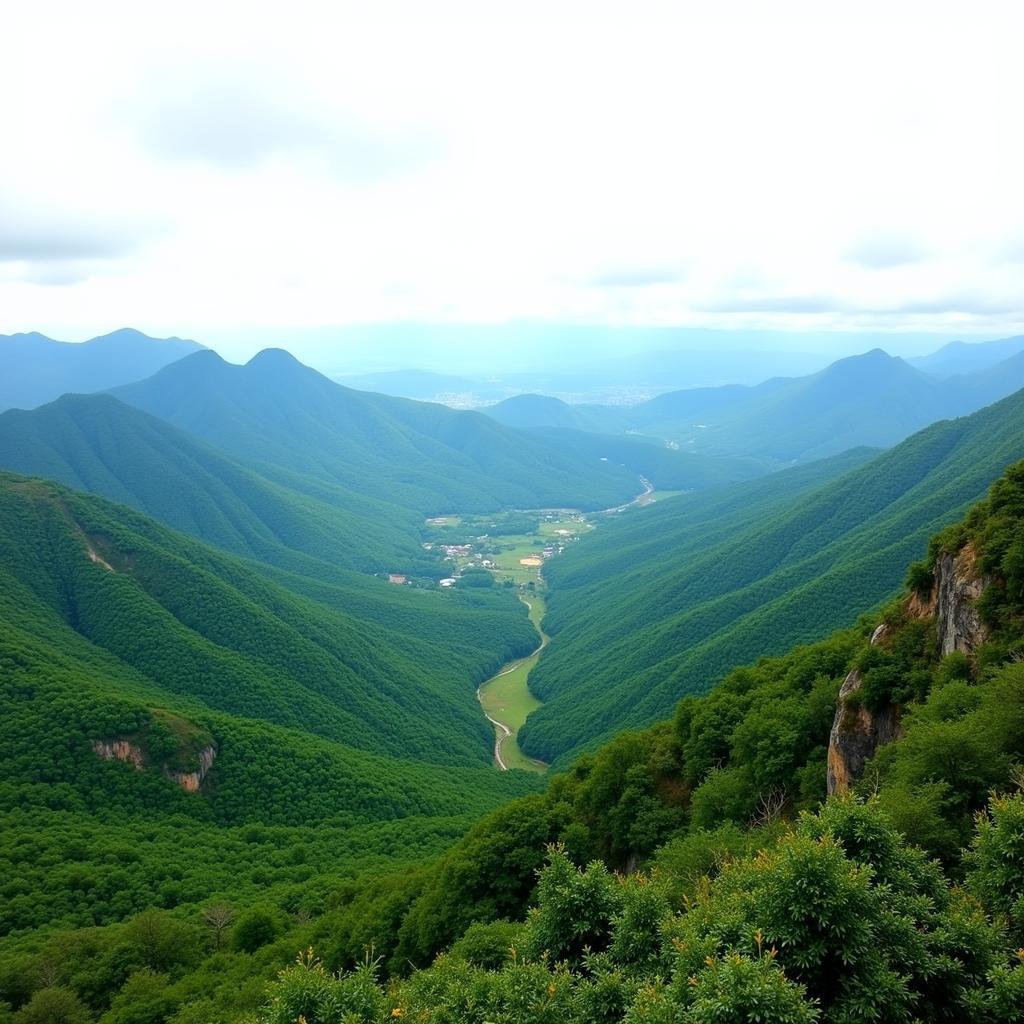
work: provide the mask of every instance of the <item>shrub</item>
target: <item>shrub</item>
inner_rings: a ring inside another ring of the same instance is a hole
[[[271,942],[278,936],[280,929],[278,914],[269,907],[254,906],[241,914],[235,924],[232,934],[232,947],[239,951],[250,953]]]

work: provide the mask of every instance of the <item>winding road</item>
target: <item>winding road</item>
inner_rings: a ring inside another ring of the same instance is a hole
[[[493,681],[519,669],[523,664],[534,659],[538,658],[548,644],[549,639],[540,627],[534,624],[541,641],[538,647],[528,655],[508,663],[500,671],[480,685],[476,692],[478,701],[483,705],[481,694],[482,689]],[[499,768],[507,772],[509,768],[502,756],[502,747],[504,743],[512,734],[512,730],[504,723],[492,717],[484,710],[485,717],[495,726],[499,733],[496,737],[494,749],[495,760]],[[519,598],[528,608],[532,612],[534,607],[524,596]],[[544,763],[534,759],[530,759],[540,766]]]
[[[622,505],[602,510],[595,514],[599,515],[615,513],[623,511],[635,505],[643,504],[648,497],[654,492],[654,485],[642,475],[639,479],[645,488],[643,492],[630,501]]]
[[[498,672],[479,686],[476,693],[486,718],[494,725],[497,731],[494,748],[495,761],[500,770],[506,771],[510,770],[502,754],[503,743],[512,736],[512,729],[505,723],[491,716],[483,706],[482,690],[492,682],[521,668],[525,663],[539,658],[549,641],[540,624],[533,622],[541,641],[539,645],[531,654],[508,663]],[[649,480],[641,476],[640,481],[644,487],[644,491],[630,501],[622,505],[602,510],[597,515],[617,513],[634,506],[643,505],[655,489]],[[531,614],[531,623],[534,606],[520,594],[519,598],[528,608]],[[547,767],[543,762],[530,758],[533,763],[539,766]]]

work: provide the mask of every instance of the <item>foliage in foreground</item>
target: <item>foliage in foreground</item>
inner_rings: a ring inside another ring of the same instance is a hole
[[[458,948],[408,979],[380,988],[366,963],[354,972],[331,975],[310,950],[281,974],[260,1017],[263,1024],[353,1024],[405,1019],[431,1024],[483,1024],[501,1021],[537,1024],[650,1024],[770,1021],[774,1024],[969,1020],[978,1024],[1018,1021],[1024,1013],[1024,955],[1010,939],[1022,922],[1024,796],[995,797],[977,824],[966,888],[952,887],[936,863],[902,840],[876,803],[836,799],[816,815],[804,813],[793,827],[755,854],[727,862],[715,878],[702,877],[680,901],[669,896],[676,880],[664,874],[622,876],[609,873],[600,862],[577,869],[561,848],[552,847],[539,879],[537,903],[499,967],[486,968]]]

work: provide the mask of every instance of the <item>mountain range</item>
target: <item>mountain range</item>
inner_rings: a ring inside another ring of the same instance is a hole
[[[526,430],[556,426],[606,433],[632,432],[656,437],[677,448],[701,454],[751,457],[776,466],[822,458],[857,446],[888,447],[938,419],[968,414],[1024,387],[1024,353],[1012,338],[1006,342],[962,347],[969,350],[984,348],[986,359],[963,360],[972,370],[940,377],[878,349],[838,361],[809,377],[774,378],[752,387],[733,385],[668,392],[633,407],[570,406],[555,399],[535,395],[515,397],[484,410],[496,420]],[[942,364],[956,367],[955,359]]]
[[[987,349],[988,365],[955,347],[927,369],[873,350],[800,378],[672,392],[628,409],[522,395],[481,414],[346,388],[275,349],[237,366],[196,347],[154,371],[0,414],[0,1019],[19,1024],[204,1024],[208,1021],[450,1020],[645,1021],[771,1018],[794,1021],[1019,1019],[1020,865],[1014,851],[1024,812],[1012,782],[1024,752],[1023,599],[1024,390],[1010,394],[1024,368],[1011,340]],[[517,732],[524,753],[551,763],[549,776],[495,769],[495,734],[478,701],[481,683],[518,675],[541,702]],[[445,530],[513,558],[548,548],[503,585],[480,567],[441,587]],[[852,799],[824,801],[838,777]]]
[[[112,391],[119,400],[142,409],[246,461],[274,480],[314,492],[325,483],[433,516],[453,511],[488,511],[504,507],[575,507],[595,509],[616,505],[640,492],[635,473],[597,459],[581,464],[538,438],[508,430],[482,414],[362,392],[343,387],[304,365],[282,350],[265,350],[242,366],[227,363],[213,352],[200,352],[165,368],[151,378]]]
[[[204,348],[196,342],[177,338],[155,339],[128,327],[78,344],[56,341],[36,332],[0,336],[0,411],[9,408],[29,409],[60,397],[63,393],[99,391],[148,377],[164,366]]]

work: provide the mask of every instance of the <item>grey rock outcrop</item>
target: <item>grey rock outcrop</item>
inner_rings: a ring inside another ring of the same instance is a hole
[[[978,571],[976,552],[972,544],[968,544],[955,555],[943,553],[937,560],[934,572],[933,596],[938,639],[939,655],[944,656],[956,651],[972,655],[987,638],[988,632],[976,607],[976,602],[990,581]]]
[[[136,770],[141,771],[147,766],[147,759],[143,749],[125,738],[106,740],[93,740],[91,744],[93,752],[105,760],[116,760],[129,764]],[[162,770],[164,775],[187,792],[194,793],[198,791],[213,765],[218,751],[212,746],[202,748],[198,756],[199,764],[196,770],[188,772],[171,771],[165,765]]]
[[[936,560],[932,590],[926,599],[913,594],[906,604],[907,613],[914,618],[935,618],[938,654],[943,657],[957,650],[971,656],[987,638],[988,632],[975,604],[990,581],[978,569],[976,551],[970,543],[955,554],[944,553]],[[841,687],[828,750],[827,789],[828,794],[847,792],[862,774],[865,764],[880,746],[902,736],[899,707],[890,704],[876,713],[869,710],[856,698],[864,680],[858,670],[852,670]],[[883,622],[876,629],[871,638],[872,645],[884,644],[893,627]]]
[[[125,739],[115,739],[111,740],[94,740],[91,745],[94,753],[102,759],[107,760],[116,760],[130,764],[137,770],[141,770],[145,765],[145,757],[141,748]]]

